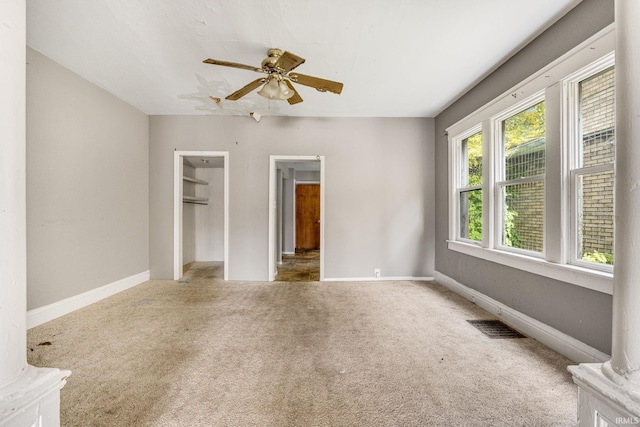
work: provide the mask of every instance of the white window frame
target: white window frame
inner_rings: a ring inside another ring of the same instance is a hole
[[[603,271],[613,274],[613,266],[589,262],[578,258],[578,225],[577,184],[578,177],[590,174],[614,170],[614,162],[586,167],[579,166],[581,154],[580,149],[582,144],[580,131],[579,114],[579,86],[581,82],[615,65],[615,53],[611,52],[600,59],[584,67],[563,80],[563,115],[564,121],[563,126],[566,130],[565,135],[567,142],[567,152],[564,175],[567,177],[568,201],[570,216],[567,223],[569,230],[569,243],[566,247],[565,259],[571,264]]]
[[[569,262],[570,228],[570,172],[568,160],[568,129],[564,113],[567,102],[563,97],[563,85],[566,80],[584,68],[601,60],[615,50],[614,24],[612,24],[527,79],[484,106],[446,129],[449,142],[449,230],[448,249],[546,277],[612,295],[612,272],[593,268],[593,262],[585,266]],[[496,202],[500,195],[496,185],[501,158],[496,149],[497,118],[505,116],[507,111],[517,113],[536,97],[542,95],[546,103],[546,148],[544,238],[544,249],[542,254],[499,246],[500,239],[496,237],[502,230],[501,224],[496,222],[500,206]],[[483,239],[481,246],[474,241],[459,238],[459,207],[460,141],[476,132],[480,122],[483,133]]]
[[[455,158],[454,162],[457,166],[457,171],[455,175],[455,194],[454,199],[456,216],[455,223],[457,227],[454,231],[456,240],[462,241],[471,244],[478,245],[482,245],[483,242],[465,238],[460,235],[460,220],[461,212],[460,197],[462,193],[477,190],[482,190],[484,185],[462,186],[463,176],[463,161],[466,160],[463,155],[462,144],[464,140],[478,133],[482,133],[482,124],[477,124],[471,128],[456,137],[453,143],[454,147],[454,151],[453,155]],[[482,210],[483,225],[483,241],[485,236],[484,221],[485,216],[484,211],[484,201],[485,195],[483,190],[483,212]],[[484,164],[484,156],[483,159],[483,180],[485,175]],[[484,139],[483,141],[483,155],[484,153]]]
[[[505,178],[504,161],[505,154],[503,138],[502,122],[507,119],[539,103],[545,101],[545,91],[540,91],[497,115],[491,118],[491,122],[494,129],[494,140],[492,141],[496,158],[494,171],[495,175],[494,186],[495,184],[494,195],[495,199],[494,204],[496,214],[494,218],[495,222],[495,230],[494,241],[496,242],[495,247],[500,250],[538,258],[544,258],[545,254],[546,233],[544,231],[546,227],[545,214],[542,219],[543,224],[543,250],[539,252],[532,251],[506,246],[502,244],[502,234],[504,227],[504,199],[502,196],[502,189],[509,185],[542,181],[546,188],[545,174],[508,180]],[[545,158],[546,156],[546,146],[545,148]]]

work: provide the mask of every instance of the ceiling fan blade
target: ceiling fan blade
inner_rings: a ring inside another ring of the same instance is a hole
[[[264,73],[266,71],[261,68],[256,67],[248,65],[232,62],[213,59],[210,58],[203,60],[203,63],[224,66],[228,67],[244,69],[246,70]]]
[[[296,83],[311,87],[321,91],[327,91],[338,94],[342,92],[343,87],[343,83],[328,80],[296,73],[293,73],[288,75],[289,78]]]
[[[293,96],[287,99],[288,103],[292,105],[299,103],[304,101],[303,100],[290,81],[286,80],[285,81],[290,90],[294,92]]]
[[[225,99],[230,100],[237,100],[254,90],[260,86],[265,83],[266,79],[260,78],[248,84],[225,98]]]
[[[278,59],[275,65],[276,68],[286,73],[294,69],[305,62],[305,59],[298,56],[290,52],[285,51]]]

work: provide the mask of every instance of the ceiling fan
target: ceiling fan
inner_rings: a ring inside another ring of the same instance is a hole
[[[271,100],[286,100],[292,105],[303,101],[291,82],[315,88],[321,92],[329,92],[340,94],[343,87],[342,83],[291,72],[306,60],[290,52],[275,48],[268,50],[267,58],[263,60],[260,67],[213,59],[204,59],[204,63],[243,69],[263,73],[268,75],[253,81],[225,98],[229,100],[237,100],[261,86],[258,94]]]

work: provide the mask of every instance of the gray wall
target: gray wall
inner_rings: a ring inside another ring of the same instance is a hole
[[[27,49],[27,227],[28,309],[38,308],[148,270],[148,116],[31,49]]]
[[[197,178],[209,183],[207,186],[197,185],[197,196],[207,197],[209,201],[207,205],[195,205],[195,261],[223,261],[224,257],[224,168],[197,168],[195,173]]]
[[[295,173],[295,180],[298,181],[312,181],[310,182],[316,181],[320,182],[320,173],[321,172],[317,171],[296,170]]]
[[[574,9],[438,116],[435,120],[436,149],[436,247],[435,269],[440,272],[503,303],[600,350],[609,354],[611,341],[611,296],[464,255],[447,249],[446,240],[448,236],[447,149],[446,128],[495,98],[613,22],[613,0],[585,0]]]
[[[200,116],[151,116],[150,121],[150,263],[152,278],[172,278],[173,252],[173,150],[212,150],[229,152],[230,187],[229,276],[231,280],[268,280],[268,189],[269,155],[326,155],[325,276],[329,278],[372,277],[375,268],[381,268],[383,276],[433,276],[434,171],[433,119],[419,118],[310,118],[264,117],[259,124],[248,117]]]

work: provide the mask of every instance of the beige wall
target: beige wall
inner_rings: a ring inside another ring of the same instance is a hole
[[[224,168],[197,168],[195,177],[209,183],[205,186],[196,186],[197,195],[209,198],[208,205],[195,205],[195,261],[224,261]],[[186,207],[186,203],[182,206]]]
[[[151,116],[150,121],[150,222],[151,278],[173,278],[173,150],[229,151],[230,217],[228,275],[233,280],[268,280],[268,179],[270,155],[324,155],[326,164],[325,201],[325,277],[330,278],[373,277],[375,268],[380,268],[383,276],[425,277],[433,275],[434,219],[434,145],[433,120],[425,118],[311,118],[265,117],[258,123],[248,117],[210,116]]]
[[[28,47],[27,52],[27,231],[28,309],[38,308],[148,270],[148,116]]]

